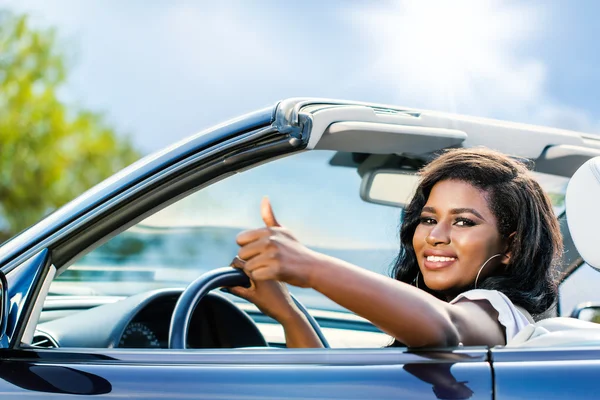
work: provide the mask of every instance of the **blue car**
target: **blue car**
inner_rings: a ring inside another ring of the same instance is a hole
[[[197,134],[138,161],[85,193],[0,247],[0,344],[0,397],[14,399],[71,399],[81,397],[143,399],[473,399],[588,398],[598,396],[595,381],[600,374],[600,309],[592,303],[600,275],[600,253],[595,226],[600,222],[597,206],[600,190],[600,137],[562,130],[392,106],[320,99],[289,99]],[[241,230],[260,226],[259,201],[268,194],[280,221],[311,248],[386,275],[399,250],[398,231],[402,208],[414,189],[417,170],[446,148],[488,146],[529,163],[536,178],[551,197],[565,240],[558,305],[504,346],[415,349],[389,346],[393,339],[371,324],[311,290],[290,288],[295,300],[317,332],[325,349],[286,349],[282,327],[248,303],[224,291],[224,287],[248,284],[246,276],[229,266],[238,249],[234,238]]]

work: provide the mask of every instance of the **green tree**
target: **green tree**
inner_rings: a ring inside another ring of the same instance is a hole
[[[0,242],[22,230],[92,186],[137,159],[139,155],[128,138],[117,135],[101,114],[66,104],[59,98],[58,91],[64,85],[67,75],[65,55],[59,47],[55,29],[33,28],[26,15],[16,15],[7,11],[0,11]]]

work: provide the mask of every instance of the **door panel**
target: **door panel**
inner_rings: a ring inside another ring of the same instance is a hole
[[[13,398],[72,398],[72,394],[93,395],[97,398],[119,397],[147,399],[215,398],[238,399],[380,399],[491,398],[491,374],[485,350],[470,352],[411,353],[401,350],[382,349],[378,350],[264,350],[183,352],[167,351],[129,351],[111,350],[104,353],[56,350],[41,351],[25,350],[5,352],[0,368],[0,393],[8,394]]]
[[[497,400],[506,399],[514,400],[538,398],[551,399],[587,399],[597,397],[598,383],[598,376],[600,376],[600,348],[582,348],[544,349],[500,349],[492,351],[496,396]]]

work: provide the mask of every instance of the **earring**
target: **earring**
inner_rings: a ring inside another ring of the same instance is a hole
[[[481,272],[488,262],[494,258],[500,256],[502,256],[503,255],[499,253],[497,254],[496,254],[487,259],[484,263],[480,268],[477,274],[474,285],[474,289],[478,288],[477,287],[477,283]]]

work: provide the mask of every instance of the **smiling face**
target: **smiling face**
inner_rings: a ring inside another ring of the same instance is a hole
[[[479,282],[509,261],[509,256],[504,254],[507,250],[507,240],[502,237],[497,228],[497,221],[488,204],[485,192],[466,182],[455,180],[444,180],[435,184],[421,213],[421,218],[413,237],[413,246],[424,282],[431,289],[453,295],[473,285],[480,268],[488,259],[498,253],[503,255],[491,259],[481,273]]]

